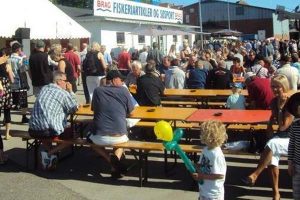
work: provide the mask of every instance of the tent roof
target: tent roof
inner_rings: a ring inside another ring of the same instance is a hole
[[[0,37],[4,37],[11,38],[15,33],[16,29],[21,28],[30,28],[30,39],[60,39],[83,38],[90,38],[91,34],[85,29],[70,17],[62,11],[49,1],[47,0],[0,0],[3,6],[0,13],[0,17],[5,20],[1,21]]]

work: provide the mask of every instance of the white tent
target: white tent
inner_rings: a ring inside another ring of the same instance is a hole
[[[2,19],[0,33],[0,37],[4,37],[11,38],[15,33],[16,29],[21,28],[30,28],[30,39],[61,39],[84,38],[90,38],[91,36],[90,32],[89,32],[67,15],[48,0],[0,0],[1,6],[0,18]]]

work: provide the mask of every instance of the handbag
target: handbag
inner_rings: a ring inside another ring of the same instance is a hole
[[[22,108],[26,108],[28,107],[27,94],[27,90],[25,89],[21,89],[17,90],[13,90],[12,92],[13,106],[13,108],[16,110],[18,110]]]
[[[20,79],[20,85],[21,89],[24,89],[29,90],[30,88],[29,84],[28,83],[27,75],[26,71],[20,70],[20,69],[17,71]]]

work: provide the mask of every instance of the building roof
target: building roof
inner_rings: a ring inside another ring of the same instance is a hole
[[[6,37],[10,38],[15,35],[15,31],[19,28],[30,28],[30,39],[59,39],[82,38],[88,38],[91,36],[90,32],[85,29],[70,17],[63,12],[48,0],[28,0],[24,1],[16,0],[9,0],[4,3],[2,7],[2,11],[0,13],[0,17],[3,19],[7,19],[1,22],[0,37]]]

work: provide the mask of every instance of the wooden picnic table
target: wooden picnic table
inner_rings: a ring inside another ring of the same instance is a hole
[[[224,96],[228,96],[232,94],[232,91],[229,89],[165,89],[164,94],[164,96],[171,96],[190,97],[209,97]],[[129,90],[131,93],[136,94],[136,88],[134,87],[130,87]],[[242,90],[242,94],[245,96],[248,96],[248,91],[246,90]]]
[[[269,110],[240,110],[220,109],[199,109],[191,115],[185,120],[188,122],[197,122],[201,123],[208,120],[218,120],[224,123],[225,124],[264,124],[268,123],[271,115],[271,111]]]
[[[151,120],[179,120],[183,121],[188,117],[194,112],[198,109],[194,108],[186,108],[166,107],[158,107],[142,106],[138,106],[140,107],[135,107],[135,108],[129,117],[132,118],[144,119]],[[93,116],[93,112],[90,105],[86,105],[88,106],[80,106],[79,108],[74,115],[80,116]]]
[[[135,108],[129,117],[132,118],[136,118],[144,120],[158,120],[177,121],[184,121],[198,109],[194,108],[188,108],[168,107],[152,107],[144,106],[140,106]]]

